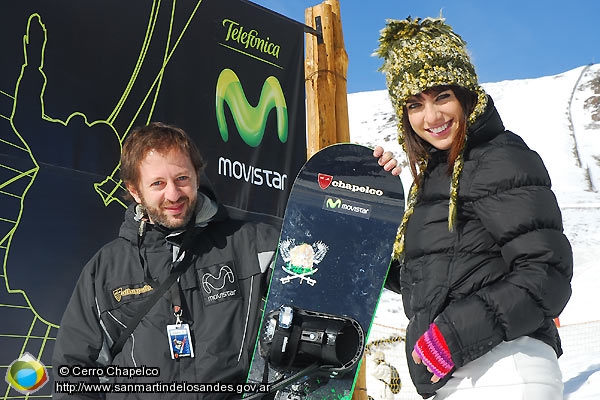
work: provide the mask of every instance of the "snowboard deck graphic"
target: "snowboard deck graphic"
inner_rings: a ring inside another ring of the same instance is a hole
[[[248,377],[248,383],[267,383],[278,389],[275,399],[350,399],[367,338],[391,260],[393,243],[404,211],[404,193],[400,179],[383,170],[369,148],[353,144],[336,144],[323,149],[308,160],[299,173],[291,190],[283,222],[278,250],[257,342]]]

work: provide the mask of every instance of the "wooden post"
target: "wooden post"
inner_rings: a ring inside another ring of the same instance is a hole
[[[306,9],[305,14],[305,24],[318,30],[319,23],[322,34],[322,40],[313,34],[306,35],[305,81],[307,104],[307,157],[311,156],[319,150],[331,144],[349,141],[349,127],[347,101],[347,90],[346,79],[348,59],[344,44],[341,24],[339,0],[325,0],[322,4]]]
[[[306,25],[322,32],[322,39],[310,33],[306,35],[305,79],[307,110],[307,154],[308,158],[321,149],[333,143],[350,142],[347,94],[347,74],[348,58],[344,44],[340,13],[340,5],[339,0],[325,0],[325,2],[305,10],[305,21]],[[367,400],[366,379],[366,358],[363,357],[352,400]]]
[[[355,384],[354,391],[352,396],[352,400],[368,400],[367,386],[366,377],[366,355],[363,354],[361,365],[357,379]]]

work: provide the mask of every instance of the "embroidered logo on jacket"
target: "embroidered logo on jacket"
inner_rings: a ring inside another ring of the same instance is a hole
[[[134,295],[139,295],[153,290],[153,287],[146,283],[143,287],[135,288],[126,288],[120,287],[113,290],[112,293],[117,302],[121,301],[123,297]]]
[[[211,305],[235,298],[240,298],[239,287],[231,262],[227,264],[217,264],[201,270],[198,272],[205,306]]]

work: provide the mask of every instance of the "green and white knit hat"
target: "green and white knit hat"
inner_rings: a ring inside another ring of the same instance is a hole
[[[466,50],[466,42],[445,23],[443,18],[437,18],[413,19],[409,17],[404,20],[388,20],[386,26],[381,32],[378,49],[375,54],[383,58],[384,62],[380,69],[385,73],[388,90],[399,121],[402,121],[403,108],[408,98],[435,86],[454,85],[466,88],[477,94],[478,99],[476,107],[469,119],[470,124],[485,110],[487,99],[485,92],[479,84],[475,69]],[[404,132],[399,132],[399,140],[402,145]]]
[[[380,35],[379,46],[375,53],[384,60],[380,70],[385,73],[389,95],[398,118],[398,140],[405,150],[405,134],[401,121],[406,103],[409,98],[435,86],[454,85],[466,88],[477,96],[477,102],[467,121],[468,127],[484,112],[487,104],[487,95],[479,84],[475,69],[466,50],[466,42],[448,26],[443,18],[408,18],[404,20],[388,20]],[[455,161],[451,180],[449,216],[448,215],[449,230],[453,230],[456,219],[456,207],[459,177],[463,166],[463,149]],[[405,215],[399,230],[394,252],[396,257],[400,257],[404,249],[404,235],[407,221],[413,211],[419,191],[417,186],[413,185],[409,194]],[[427,160],[419,160],[421,175],[427,166]]]

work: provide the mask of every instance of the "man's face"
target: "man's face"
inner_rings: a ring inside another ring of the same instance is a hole
[[[176,229],[184,227],[189,221],[194,213],[197,200],[198,177],[188,155],[175,148],[163,154],[153,150],[149,151],[139,166],[140,177],[137,187],[126,185],[129,191],[137,203],[144,206],[152,223],[161,225],[170,229]]]

